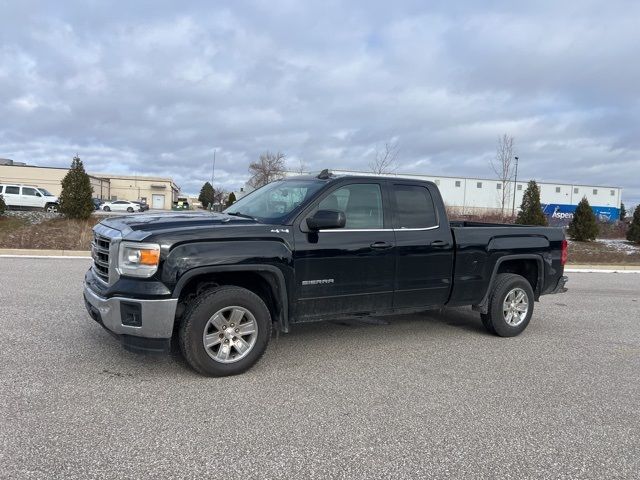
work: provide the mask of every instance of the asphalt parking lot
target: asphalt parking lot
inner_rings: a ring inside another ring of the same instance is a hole
[[[477,314],[461,309],[391,318],[388,324],[333,323],[302,326],[272,342],[262,362],[242,376],[220,379],[204,378],[190,371],[180,356],[143,356],[127,352],[86,315],[81,299],[82,279],[89,260],[0,258],[0,478],[193,478],[201,476],[225,478],[638,478],[640,467],[640,274],[570,274],[569,294],[543,297],[527,330],[518,338],[502,339],[484,333]]]

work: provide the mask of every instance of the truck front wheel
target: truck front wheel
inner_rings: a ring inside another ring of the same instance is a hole
[[[271,318],[269,310],[262,299],[254,293],[244,288],[232,286],[221,286],[203,293],[188,307],[179,331],[179,344],[183,355],[192,368],[203,375],[212,376],[225,376],[243,373],[259,360],[265,351],[271,336]]]
[[[488,331],[502,337],[511,337],[520,334],[527,326],[532,316],[534,307],[534,294],[530,283],[523,277],[517,274],[506,273],[497,275],[489,300],[488,314],[481,314],[482,323]]]

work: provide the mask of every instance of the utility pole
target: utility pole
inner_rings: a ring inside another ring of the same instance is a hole
[[[216,153],[216,149],[214,149],[214,153],[212,165],[212,170],[211,181],[212,187],[213,185],[215,174],[215,169]]]
[[[512,216],[516,215],[515,214],[515,204],[516,200],[517,184],[518,164],[519,157],[515,156],[514,158],[516,163],[515,166],[514,188],[513,205],[512,212]]]
[[[213,189],[214,180],[215,176],[215,170],[216,150],[218,149],[214,149],[214,154],[212,164],[212,168],[211,183]],[[209,210],[213,210],[213,204],[215,201],[215,188],[214,190],[214,199],[209,206]]]

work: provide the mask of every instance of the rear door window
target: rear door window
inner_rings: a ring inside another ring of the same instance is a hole
[[[436,212],[433,200],[429,190],[425,187],[413,185],[394,185],[395,208],[394,217],[394,228],[399,229],[413,229],[434,227],[438,225]]]
[[[4,194],[12,194],[19,195],[19,190],[21,189],[17,186],[7,186],[6,185]]]

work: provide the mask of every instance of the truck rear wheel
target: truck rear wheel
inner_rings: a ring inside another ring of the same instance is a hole
[[[262,299],[254,293],[244,288],[232,286],[222,286],[208,291],[199,296],[187,310],[179,331],[179,344],[183,355],[192,368],[203,375],[212,376],[225,376],[243,373],[256,363],[264,353],[271,336],[272,326],[270,312]]]
[[[534,308],[534,293],[530,283],[523,277],[517,274],[506,273],[497,275],[489,300],[488,314],[481,314],[482,323],[489,332],[504,337],[511,337],[520,334],[527,326],[532,316]]]

